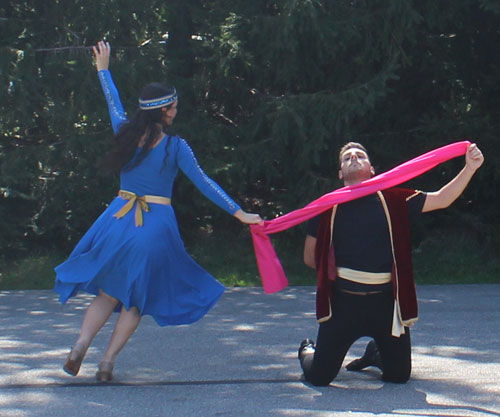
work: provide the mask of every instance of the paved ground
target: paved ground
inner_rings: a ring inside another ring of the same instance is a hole
[[[137,331],[115,364],[115,383],[100,386],[93,381],[96,367],[111,331],[116,315],[96,339],[77,378],[63,373],[61,366],[77,334],[84,311],[90,297],[82,296],[61,307],[52,291],[22,291],[0,292],[0,417],[137,416],[143,417],[164,416],[186,417],[197,416],[316,416],[320,417],[341,416],[500,416],[500,285],[467,285],[461,286],[422,286],[418,288],[421,315],[412,332],[413,348],[413,374],[409,384],[399,385],[380,382],[380,371],[373,369],[357,374],[343,370],[330,387],[317,388],[302,382],[296,347],[305,336],[315,338],[317,329],[314,314],[314,287],[292,287],[273,295],[265,295],[260,288],[229,289],[213,310],[201,321],[189,326],[159,328],[148,316]],[[346,361],[361,353],[368,339],[362,339],[352,346]]]

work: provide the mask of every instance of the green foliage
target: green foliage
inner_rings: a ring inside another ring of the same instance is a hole
[[[53,287],[54,275],[54,266],[63,261],[63,257],[53,252],[39,252],[17,260],[11,261],[7,261],[0,258],[0,290],[15,290],[38,289],[50,289]]]
[[[432,229],[432,224],[427,224],[422,227],[427,232],[421,242],[415,245],[414,258],[415,277],[417,284],[463,284],[500,283],[500,261],[496,255],[500,249],[497,241],[495,245],[488,241],[488,236],[481,232],[482,226],[465,233],[461,232],[442,233],[442,229]],[[197,231],[195,243],[186,247],[196,260],[222,283],[227,286],[260,286],[260,280],[252,251],[252,241],[242,228],[234,233],[231,239],[227,239],[223,231],[210,231],[206,229]],[[20,260],[8,261],[0,259],[0,290],[49,289],[53,287],[53,267],[63,260],[62,256],[52,251],[36,253]],[[290,285],[301,285],[314,286],[316,281],[315,272],[303,263],[302,256],[303,230],[299,226],[274,236],[273,241],[285,270]],[[444,219],[432,219],[437,222]],[[493,232],[498,235],[499,230]]]
[[[112,136],[106,105],[95,73],[90,47],[104,37],[113,45],[111,69],[126,109],[133,112],[140,87],[154,80],[177,86],[181,98],[175,129],[190,142],[204,169],[247,209],[257,211],[270,218],[299,207],[337,187],[337,151],[343,143],[353,139],[366,145],[378,172],[439,146],[469,137],[478,142],[487,159],[463,197],[451,211],[445,230],[463,229],[462,216],[472,225],[481,225],[487,235],[498,226],[499,198],[490,191],[498,189],[500,181],[497,138],[500,84],[500,8],[497,1],[365,0],[237,0],[149,1],[147,7],[134,1],[4,1],[0,7],[0,195],[0,252],[5,256],[21,256],[44,247],[68,252],[119,188],[117,178],[103,178],[96,170],[96,161],[109,147]],[[241,229],[207,201],[181,176],[174,190],[174,201],[183,234],[195,251],[199,231],[215,228],[233,239]],[[411,182],[415,187],[434,191],[453,176],[463,163],[455,160]]]
[[[497,243],[485,242],[491,237],[473,230],[466,233],[459,231],[444,233],[438,230],[429,233],[414,252],[414,261],[415,277],[417,284],[453,284],[457,283],[466,284],[491,283],[500,283],[500,261],[497,255],[500,249]]]

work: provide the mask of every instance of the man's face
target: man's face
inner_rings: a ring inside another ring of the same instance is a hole
[[[341,166],[339,172],[339,178],[344,181],[344,185],[353,185],[370,178],[374,175],[374,170],[366,152],[358,148],[348,148],[341,156]]]

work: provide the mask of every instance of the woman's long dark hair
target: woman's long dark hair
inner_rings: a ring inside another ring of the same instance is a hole
[[[163,123],[163,116],[162,108],[147,110],[143,110],[138,108],[128,122],[122,125],[115,137],[115,143],[113,148],[104,157],[99,164],[102,171],[106,173],[116,173],[121,171],[122,169],[129,170],[140,164],[150,151],[152,146],[162,131],[168,134],[168,126]],[[166,86],[160,83],[151,83],[144,87],[140,94],[140,98],[146,100],[165,96],[174,93],[174,88]],[[138,154],[134,159],[140,140],[145,134],[145,138]],[[168,109],[173,103],[165,107]]]

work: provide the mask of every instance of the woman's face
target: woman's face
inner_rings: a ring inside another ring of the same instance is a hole
[[[177,112],[177,105],[178,101],[175,101],[170,107],[166,108],[163,109],[164,115],[164,121],[166,125],[170,126],[176,116]]]

